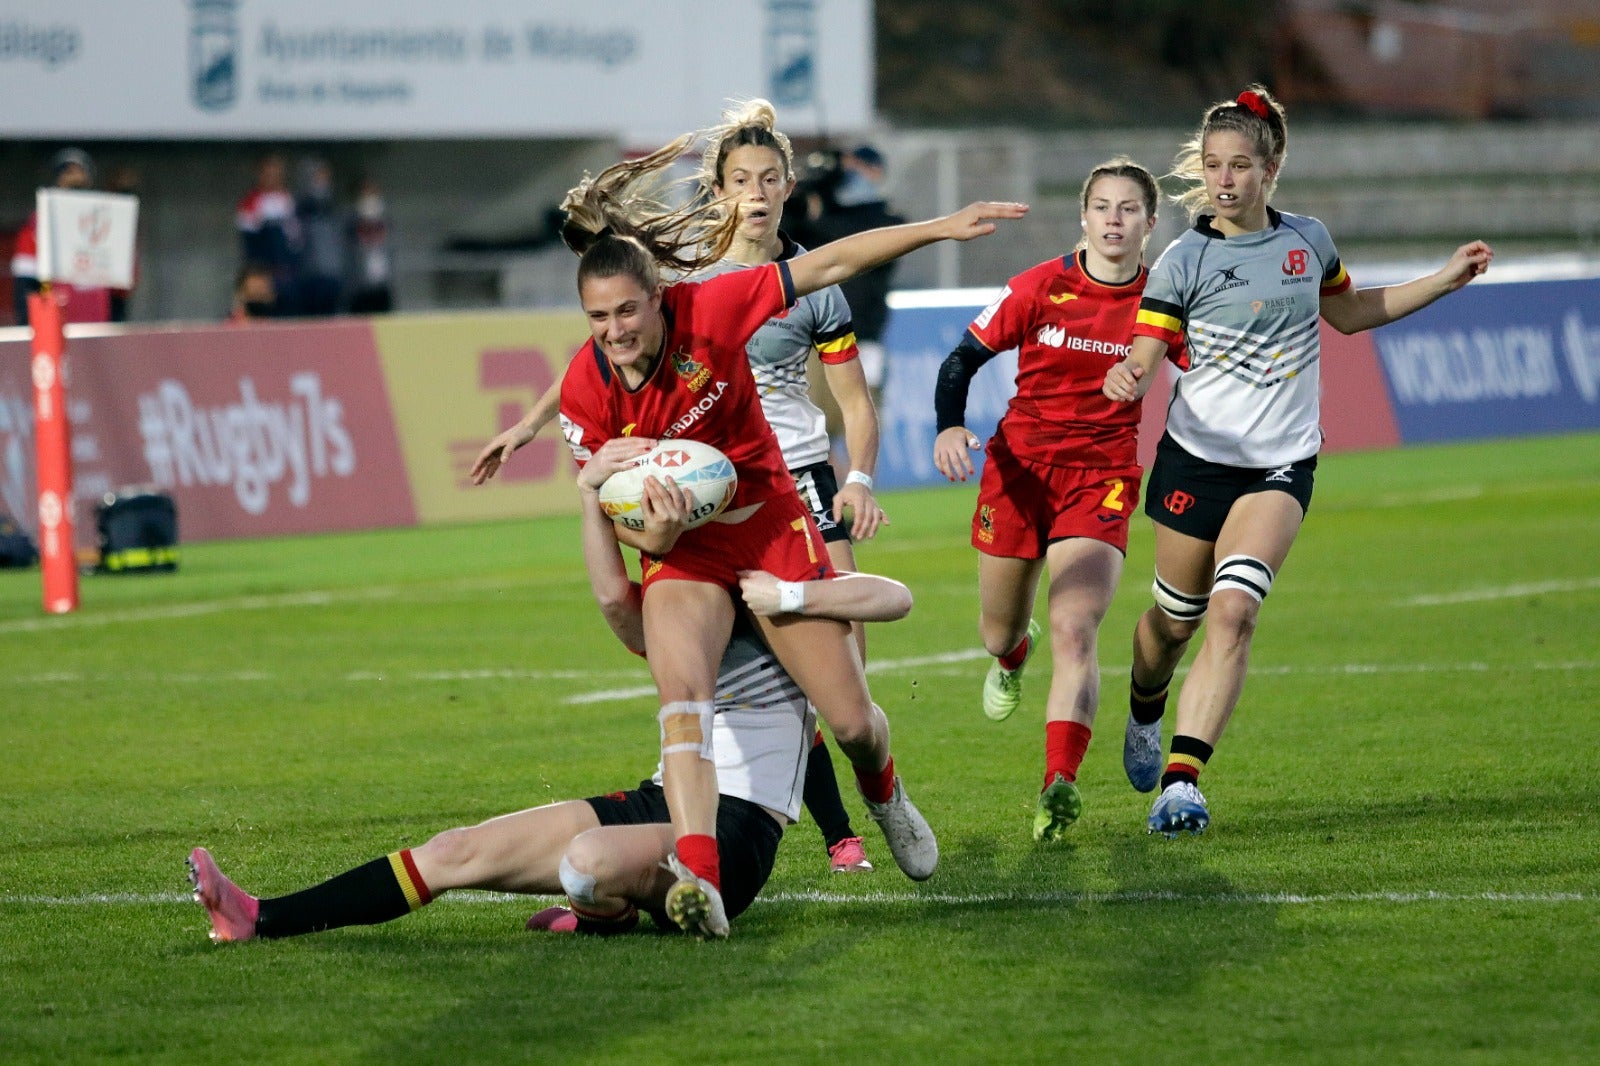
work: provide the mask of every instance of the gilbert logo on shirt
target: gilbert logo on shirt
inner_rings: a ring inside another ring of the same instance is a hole
[[[1213,292],[1219,292],[1242,286],[1248,285],[1249,281],[1238,276],[1237,272],[1241,267],[1224,267],[1219,269],[1214,273],[1218,280]]]
[[[711,378],[711,371],[685,351],[677,351],[670,356],[674,369],[692,392],[700,390]]]

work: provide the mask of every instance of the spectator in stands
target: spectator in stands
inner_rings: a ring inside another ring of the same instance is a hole
[[[392,230],[382,189],[375,179],[368,177],[363,179],[358,189],[354,210],[346,222],[345,242],[350,311],[357,314],[386,313],[393,309],[392,280],[393,271]]]
[[[335,314],[341,307],[344,282],[344,219],[335,202],[332,169],[326,159],[307,156],[299,165],[295,214],[301,239],[295,304],[298,314],[322,316]]]
[[[132,164],[120,163],[110,169],[104,184],[105,191],[119,194],[137,196],[140,185],[140,173]],[[109,289],[109,320],[113,322],[126,322],[128,315],[128,301],[133,290],[138,284],[139,267],[138,250],[136,245],[135,252],[133,285],[126,289]]]
[[[882,188],[887,169],[883,155],[871,144],[862,144],[839,155],[836,173],[814,184],[807,200],[806,221],[796,231],[795,239],[807,247],[817,247],[860,231],[904,223],[907,219],[890,211]],[[888,319],[887,298],[895,265],[892,261],[839,284],[852,313],[861,365],[876,400],[880,400],[887,375],[886,359],[882,338]]]
[[[286,305],[296,290],[297,259],[302,244],[294,199],[286,184],[284,159],[276,154],[267,154],[258,161],[256,183],[241,199],[236,208],[235,224],[241,239],[241,261],[247,264],[259,264],[271,270],[280,313],[290,312],[294,309]]]
[[[240,269],[236,277],[231,311],[227,321],[231,324],[245,324],[278,316],[275,276],[272,268],[264,264],[246,263]]]
[[[38,274],[37,212],[31,214],[17,236],[11,267],[16,324],[25,326],[29,324],[28,296],[42,289]],[[111,319],[110,292],[103,287],[78,287],[62,282],[53,282],[52,292],[63,313],[63,322],[105,322]],[[67,147],[53,156],[50,167],[50,183],[53,188],[85,190],[92,188],[94,177],[93,163],[89,155],[81,149]]]

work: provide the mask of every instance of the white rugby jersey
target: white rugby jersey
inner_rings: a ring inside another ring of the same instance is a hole
[[[815,712],[795,682],[787,674],[747,621],[737,621],[718,670],[713,737],[714,757],[720,793],[748,800],[797,821],[801,810],[805,772],[815,730]],[[659,763],[653,780],[662,783]]]
[[[824,413],[810,398],[806,369],[810,350],[816,347],[823,362],[832,365],[859,357],[849,307],[837,284],[800,298],[792,308],[764,324],[746,346],[763,410],[779,442],[785,464],[791,471],[827,460],[830,450]],[[694,275],[692,280],[747,268],[744,264],[725,259]],[[783,246],[778,261],[788,260],[806,250],[781,233]]]
[[[1180,337],[1188,343],[1188,366],[1176,383],[1167,414],[1166,430],[1184,449],[1201,458],[1232,467],[1263,469],[1307,459],[1320,451],[1320,298],[1343,291],[1351,285],[1327,228],[1316,219],[1269,209],[1265,230],[1226,238],[1204,217],[1167,247],[1150,271],[1134,332],[1173,343]]]

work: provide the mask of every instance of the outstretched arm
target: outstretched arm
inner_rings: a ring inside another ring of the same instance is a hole
[[[505,430],[488,443],[476,458],[469,474],[473,484],[480,485],[493,477],[518,449],[533,439],[541,429],[555,417],[559,408],[562,378],[558,378],[539,398],[526,415],[513,426]]]
[[[910,612],[913,600],[910,591],[904,584],[883,576],[841,571],[832,579],[801,582],[783,582],[767,571],[740,571],[741,592],[746,605],[754,614],[764,617],[786,614],[828,618],[844,622],[893,621],[904,617]]]
[[[1412,313],[1461,288],[1486,271],[1493,257],[1493,248],[1481,241],[1473,241],[1458,248],[1438,272],[1402,284],[1357,290],[1349,288],[1335,296],[1324,297],[1319,305],[1322,317],[1339,332],[1348,335],[1391,323]]]
[[[836,284],[924,246],[944,240],[965,241],[991,233],[996,229],[995,220],[1022,218],[1029,210],[1026,204],[1004,202],[978,202],[950,215],[926,221],[863,231],[840,239],[798,256],[788,262],[797,298]]]

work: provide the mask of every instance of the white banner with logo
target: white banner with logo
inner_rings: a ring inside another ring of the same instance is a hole
[[[66,282],[79,287],[131,288],[134,280],[134,266],[138,199],[128,195],[48,188],[37,190],[38,244],[38,278],[42,281]]]
[[[49,5],[0,0],[0,97],[10,101],[0,130],[13,137],[347,138],[545,136],[622,136],[658,140],[711,123],[729,98],[765,97],[776,103],[782,128],[796,135],[865,128],[873,118],[872,0],[450,0],[139,0],[57,0]]]

